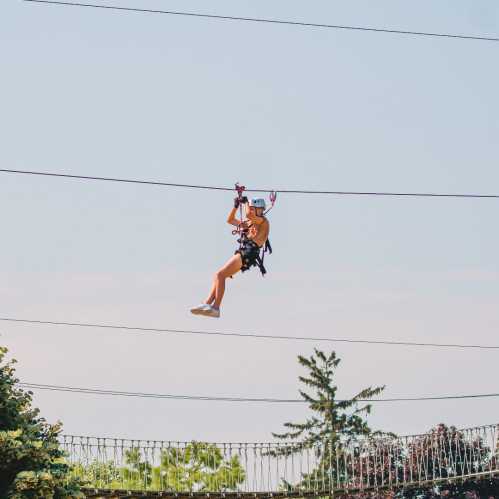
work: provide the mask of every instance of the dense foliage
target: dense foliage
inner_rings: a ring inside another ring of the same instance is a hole
[[[60,424],[50,425],[40,416],[38,409],[32,408],[32,394],[15,387],[19,381],[15,377],[14,360],[8,362],[4,360],[8,350],[0,346],[0,497],[11,499],[55,499],[84,497],[80,492],[76,482],[67,479],[69,468],[64,460],[64,454],[60,449],[57,437],[62,429]]]
[[[87,466],[79,465],[75,467],[74,473],[94,488],[180,492],[217,492],[236,491],[239,484],[243,483],[246,477],[245,471],[237,455],[224,460],[221,450],[214,444],[191,442],[182,448],[176,447],[166,448],[162,450],[158,464],[154,466],[141,449],[133,448],[125,451],[125,462],[122,467],[112,462],[104,463],[94,462]]]

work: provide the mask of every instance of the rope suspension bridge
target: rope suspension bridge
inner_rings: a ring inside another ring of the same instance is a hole
[[[89,497],[289,497],[320,497],[386,490],[401,490],[424,486],[433,486],[454,481],[490,479],[499,475],[499,424],[459,430],[441,425],[426,434],[402,437],[386,434],[358,440],[332,435],[314,443],[305,445],[298,442],[276,443],[221,443],[133,440],[65,435],[61,437],[61,444],[72,467],[72,476],[86,482],[85,494]]]

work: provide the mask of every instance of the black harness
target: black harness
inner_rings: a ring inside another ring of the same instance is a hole
[[[263,247],[260,249],[255,242],[247,237],[247,230],[243,230],[240,237],[238,240],[239,245],[239,249],[235,252],[240,254],[242,259],[243,265],[241,270],[244,272],[254,266],[258,266],[263,277],[267,272],[264,263],[265,253],[272,254],[272,247],[269,240],[267,239]]]

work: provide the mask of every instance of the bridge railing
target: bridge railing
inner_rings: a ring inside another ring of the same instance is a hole
[[[340,437],[310,445],[293,442],[283,443],[227,443],[181,442],[89,437],[68,435],[61,437],[61,443],[68,456],[73,475],[85,481],[90,488],[181,493],[229,493],[252,494],[271,493],[285,495],[327,495],[334,491],[347,491],[402,487],[457,478],[491,476],[499,473],[498,439],[499,424],[459,430],[441,425],[428,434],[400,437],[385,435],[361,440],[349,441]]]

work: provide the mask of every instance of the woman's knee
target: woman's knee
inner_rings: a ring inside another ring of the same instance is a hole
[[[217,281],[223,280],[227,278],[224,271],[221,269],[216,272],[214,276],[214,280]]]

